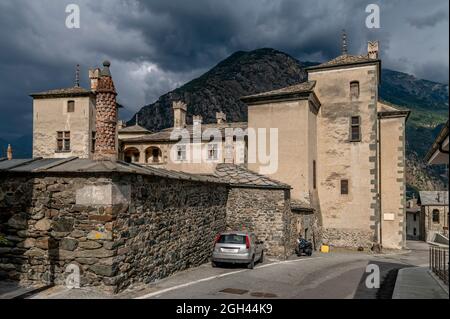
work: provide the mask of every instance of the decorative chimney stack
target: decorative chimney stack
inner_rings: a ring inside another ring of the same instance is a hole
[[[184,128],[186,125],[186,120],[187,106],[184,102],[180,101],[176,101],[178,102],[173,102],[174,122],[174,128]]]
[[[368,44],[368,57],[371,59],[379,59],[379,41],[369,41]]]
[[[91,90],[94,92],[97,90],[99,78],[100,78],[100,72],[101,72],[99,68],[95,68],[97,69],[91,69],[89,70],[89,74]]]
[[[216,112],[216,116],[217,124],[221,124],[226,123],[226,114],[222,112]]]
[[[202,123],[203,118],[202,117],[201,115],[194,115],[193,118],[193,124],[194,126],[199,125],[203,124]]]
[[[8,144],[7,153],[7,158],[8,160],[12,160],[13,158],[13,153],[12,148],[10,144]]]
[[[117,160],[118,145],[117,128],[118,118],[116,97],[117,95],[110,71],[110,62],[106,60],[103,64],[104,68],[101,70],[96,93],[96,138],[94,158],[96,160]]]

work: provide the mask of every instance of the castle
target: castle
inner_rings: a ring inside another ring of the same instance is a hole
[[[369,42],[367,53],[363,55],[349,55],[344,43],[342,55],[328,62],[308,68],[308,81],[274,91],[243,97],[242,101],[248,105],[248,123],[227,123],[225,113],[217,112],[217,123],[203,124],[201,116],[194,116],[193,124],[186,123],[187,105],[181,101],[173,102],[174,127],[152,133],[137,123],[129,127],[119,124],[115,135],[115,128],[109,127],[112,138],[107,147],[111,156],[126,162],[195,174],[215,175],[217,166],[222,163],[242,165],[254,172],[262,172],[265,165],[260,158],[249,162],[249,137],[226,136],[225,129],[233,129],[248,134],[249,129],[256,131],[263,129],[268,134],[272,128],[277,128],[277,169],[266,176],[291,186],[291,202],[293,207],[302,207],[303,211],[314,212],[313,225],[299,225],[297,230],[311,238],[313,228],[319,227],[322,242],[337,246],[370,247],[375,243],[384,247],[399,249],[405,245],[405,125],[409,112],[379,100],[378,96],[381,68],[377,42]],[[73,156],[94,159],[98,147],[105,147],[105,141],[99,141],[99,129],[95,124],[99,115],[99,105],[105,100],[99,100],[97,93],[105,90],[100,81],[103,70],[95,69],[89,71],[91,86],[90,90],[77,87],[34,94],[34,138],[33,157],[60,158]],[[222,133],[220,138],[212,143],[210,138],[201,138],[196,142],[202,160],[193,162],[189,150],[195,143],[179,144],[179,137],[172,137],[174,131],[184,129],[191,141],[197,127],[202,133],[212,128]],[[110,114],[101,115],[105,126],[114,124],[117,108]],[[110,96],[116,94],[114,87],[110,87]],[[262,146],[255,142],[256,151]]]

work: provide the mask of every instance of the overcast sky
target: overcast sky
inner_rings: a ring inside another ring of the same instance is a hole
[[[237,50],[249,50],[265,47],[271,47],[285,52],[303,61],[324,61],[340,54],[340,30],[345,28],[348,34],[350,54],[366,53],[368,40],[381,40],[381,50],[384,67],[413,74],[417,77],[447,83],[449,74],[448,58],[449,54],[449,0],[391,0],[387,1],[339,0],[191,0],[160,0],[142,1],[98,0],[94,1],[28,0],[0,0],[0,138],[12,138],[31,133],[32,123],[32,103],[29,93],[74,85],[75,64],[81,64],[82,85],[88,88],[87,69],[101,64],[104,59],[112,60],[111,68],[119,95],[119,101],[127,107],[126,115],[130,115],[144,105],[154,102],[159,96],[198,76]],[[381,29],[369,29],[365,27],[366,6],[371,3],[379,4],[381,11]],[[81,29],[66,29],[66,5],[78,4],[81,10]]]

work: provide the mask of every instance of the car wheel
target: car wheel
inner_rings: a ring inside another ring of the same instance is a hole
[[[213,268],[216,268],[218,265],[216,262],[212,261],[211,264]]]
[[[264,262],[264,251],[262,250],[259,262],[262,263]]]
[[[249,269],[254,269],[255,262],[254,257],[253,255],[252,261],[247,265],[248,270]]]

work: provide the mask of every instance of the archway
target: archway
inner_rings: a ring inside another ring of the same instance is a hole
[[[140,154],[139,150],[133,147],[131,148],[127,148],[124,152],[124,161],[128,163],[138,163],[140,158]]]
[[[156,147],[149,147],[146,151],[146,163],[150,164],[154,164],[161,163],[162,161],[162,152],[160,148]]]

